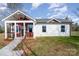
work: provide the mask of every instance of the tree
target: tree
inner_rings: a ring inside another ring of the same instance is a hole
[[[2,27],[0,25],[0,33],[3,33],[4,31]]]
[[[79,31],[79,23],[78,25],[79,20],[77,20],[75,24],[72,25],[72,30]],[[79,17],[79,8],[78,8],[74,11],[73,12],[77,17]]]
[[[79,31],[79,27],[78,23],[74,23],[76,24],[72,24],[72,31]]]

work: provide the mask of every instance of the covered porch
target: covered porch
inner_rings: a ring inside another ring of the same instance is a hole
[[[5,39],[11,39],[20,37],[23,38],[26,36],[26,38],[29,37],[34,37],[33,33],[34,31],[33,32],[34,22],[30,20],[31,21],[23,21],[25,20],[21,21],[17,20],[19,21],[5,21]]]

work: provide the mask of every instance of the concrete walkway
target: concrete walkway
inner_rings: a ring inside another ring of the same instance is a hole
[[[17,45],[21,42],[23,38],[19,37],[17,38],[16,38],[6,46],[1,49],[0,50],[0,56],[20,56],[24,53],[23,52],[22,50],[14,51],[12,50],[17,47]]]

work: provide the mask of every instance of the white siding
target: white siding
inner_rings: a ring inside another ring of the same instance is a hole
[[[69,36],[70,34],[70,25],[68,24],[36,24],[34,27],[34,36],[38,37],[43,36]],[[65,25],[65,29],[66,31],[65,32],[61,32],[61,25]],[[42,26],[45,25],[46,27],[46,32],[42,32]]]

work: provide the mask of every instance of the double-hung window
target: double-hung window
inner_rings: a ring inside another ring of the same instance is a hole
[[[65,32],[65,25],[61,25],[61,32]]]
[[[46,26],[42,26],[42,32],[46,32]]]

